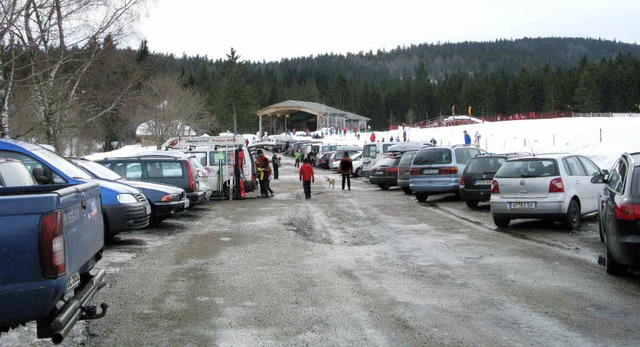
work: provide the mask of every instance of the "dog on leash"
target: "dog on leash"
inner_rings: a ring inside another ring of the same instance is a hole
[[[327,177],[327,181],[329,185],[329,188],[334,188],[335,190],[335,179]]]

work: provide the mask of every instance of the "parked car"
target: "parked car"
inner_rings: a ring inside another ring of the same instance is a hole
[[[324,152],[320,157],[319,155],[316,166],[320,168],[329,169],[330,169],[331,164],[330,159],[332,155],[335,152]]]
[[[467,163],[473,157],[487,151],[471,146],[453,145],[455,146],[428,147],[421,150],[414,156],[410,169],[410,188],[415,194],[417,201],[422,202],[426,201],[429,195],[445,193],[454,193],[459,195],[459,191],[460,177]]]
[[[185,191],[181,188],[171,185],[140,181],[126,179],[115,172],[100,164],[86,159],[72,159],[71,161],[86,171],[95,178],[112,181],[128,185],[136,188],[142,191],[151,206],[151,222],[158,223],[167,218],[173,215],[178,214],[186,210],[190,203]]]
[[[371,184],[378,185],[381,189],[386,190],[393,186],[397,186],[397,182],[398,174],[397,174],[400,157],[398,156],[394,156],[392,157],[386,158],[379,161],[371,168],[370,173],[369,179]]]
[[[96,161],[122,176],[128,179],[159,183],[173,185],[181,188],[185,190],[190,201],[189,207],[195,206],[203,201],[205,193],[200,187],[198,182],[197,173],[192,166],[188,159],[181,159],[159,156],[142,156],[138,157],[120,157],[106,158]]]
[[[377,142],[373,143],[368,143],[363,146],[362,167],[362,172],[364,176],[369,176],[371,167],[381,159],[380,154],[387,153],[389,148],[395,144],[391,142]]]
[[[352,171],[352,177],[357,177],[362,176],[362,152],[358,152],[354,153],[350,152],[350,156],[352,161],[353,170]],[[345,154],[343,152],[339,160],[336,160],[332,162],[331,163],[330,169],[337,172],[338,171],[338,167],[342,158]]]
[[[499,228],[507,227],[512,219],[544,219],[561,221],[570,229],[578,229],[581,223],[581,219],[584,215],[598,212],[598,199],[604,188],[604,183],[591,183],[593,177],[602,173],[599,167],[589,159],[583,156],[566,153],[562,154],[550,154],[513,158],[506,161],[496,173],[492,182],[490,206],[494,222]]]
[[[410,169],[412,161],[417,151],[409,151],[403,153],[398,164],[398,175],[397,182],[398,186],[402,189],[405,194],[411,194],[412,192],[410,185]]]
[[[349,152],[349,156],[353,158],[352,156],[356,153],[359,153],[355,150],[350,150],[346,151],[334,151],[329,160],[330,162],[330,169],[333,171],[337,171],[339,163],[343,157],[345,152]],[[355,167],[354,169],[354,174],[355,172]]]
[[[629,266],[637,267],[640,263],[640,152],[623,154],[614,164],[609,174],[605,170],[593,178],[592,182],[605,184],[604,192],[600,199],[599,208],[599,226],[601,238],[605,244],[605,268],[607,273],[613,275],[622,275]]]
[[[37,321],[37,338],[51,338],[53,343],[61,343],[78,320],[102,318],[107,311],[104,305],[100,313],[92,302],[97,291],[105,286],[106,270],[100,270],[93,276],[90,272],[102,256],[104,245],[104,225],[99,186],[97,182],[38,185],[28,168],[19,160],[10,158],[0,159],[0,245],[0,334],[31,321]]]
[[[508,154],[486,154],[477,156],[470,159],[465,168],[460,178],[460,185],[459,189],[461,198],[466,202],[467,206],[472,207],[476,207],[481,202],[486,202],[490,201],[491,195],[491,184],[497,171],[508,158],[525,155],[525,154],[512,153]]]
[[[148,201],[140,190],[120,183],[96,179],[72,163],[53,152],[41,146],[15,140],[0,140],[0,157],[8,157],[20,160],[28,167],[40,185],[57,184],[74,184],[97,181],[100,186],[102,205],[102,212],[104,216],[104,224],[105,239],[109,239],[120,232],[145,228],[150,223],[151,208]]]

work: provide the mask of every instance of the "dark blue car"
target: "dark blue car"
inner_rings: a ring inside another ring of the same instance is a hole
[[[85,159],[72,159],[72,162],[76,164],[95,178],[113,181],[134,187],[142,191],[150,203],[152,211],[152,223],[158,223],[174,214],[180,213],[186,210],[190,203],[185,191],[181,188],[175,186],[142,181],[132,180],[124,178],[115,172],[98,163]]]

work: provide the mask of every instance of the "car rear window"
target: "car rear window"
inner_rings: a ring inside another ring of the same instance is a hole
[[[417,152],[408,152],[403,154],[400,160],[399,165],[407,164],[411,164],[412,161],[416,153]]]
[[[413,161],[412,165],[430,165],[451,164],[452,160],[451,150],[447,148],[430,148],[421,151],[416,154]]]
[[[640,167],[635,167],[633,171],[632,191],[632,195],[635,197],[640,197]]]
[[[465,171],[471,173],[496,173],[498,170],[507,159],[503,157],[477,157],[471,159],[468,163]]]
[[[495,175],[496,178],[515,178],[538,177],[546,177],[559,175],[556,161],[552,159],[536,159],[532,160],[526,160],[508,161],[504,163]]]
[[[398,165],[399,159],[400,158],[386,158],[381,160],[375,165],[377,166],[381,166],[394,167]]]

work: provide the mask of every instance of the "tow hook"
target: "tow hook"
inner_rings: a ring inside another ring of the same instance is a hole
[[[108,307],[108,303],[102,303],[100,304],[101,312],[97,313],[97,306],[95,305],[91,305],[82,308],[83,313],[81,317],[80,316],[80,320],[90,320],[99,319],[105,316],[107,312]]]

